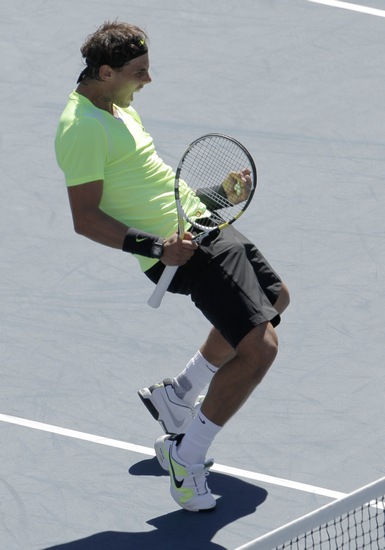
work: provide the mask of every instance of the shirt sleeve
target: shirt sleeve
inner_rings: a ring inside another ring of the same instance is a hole
[[[92,118],[85,117],[78,120],[65,130],[56,141],[56,152],[58,163],[64,173],[67,186],[73,186],[97,180],[104,180],[104,173],[106,164],[108,160],[108,140],[103,126],[96,120]]]

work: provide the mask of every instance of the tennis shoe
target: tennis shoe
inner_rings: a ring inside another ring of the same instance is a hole
[[[183,433],[178,435],[164,435],[158,438],[155,444],[155,450],[157,458],[161,466],[169,471],[170,477],[170,492],[172,497],[178,505],[191,512],[208,511],[213,510],[216,505],[216,501],[211,493],[207,483],[208,470],[212,467],[214,463],[213,459],[209,459],[205,463],[199,464],[189,464],[182,462],[177,453],[177,448],[184,435]]]
[[[144,388],[138,391],[138,395],[155,420],[157,420],[166,434],[177,434],[184,433],[198,411],[205,396],[199,396],[194,408],[188,405],[176,395],[171,379],[165,379],[163,382],[153,385],[148,388]]]

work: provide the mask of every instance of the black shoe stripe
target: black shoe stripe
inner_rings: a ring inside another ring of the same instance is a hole
[[[158,420],[159,416],[159,412],[158,411],[149,399],[144,398],[140,392],[139,390],[138,395],[139,397],[148,410],[155,420]]]

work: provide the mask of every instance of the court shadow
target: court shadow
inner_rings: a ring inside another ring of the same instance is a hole
[[[51,547],[43,550],[159,550],[159,548],[183,548],[183,550],[227,550],[225,547],[212,541],[216,533],[229,524],[253,513],[266,499],[268,494],[266,490],[238,478],[213,472],[210,475],[210,487],[214,495],[218,495],[216,509],[210,512],[202,513],[195,513],[179,510],[148,520],[148,524],[156,528],[149,532],[102,532],[83,539]],[[154,458],[144,460],[132,466],[129,470],[130,475],[148,475],[158,476],[167,475],[160,467],[158,461]]]

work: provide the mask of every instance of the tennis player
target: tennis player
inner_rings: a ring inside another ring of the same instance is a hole
[[[287,288],[258,249],[231,225],[210,241],[198,246],[189,232],[179,237],[176,232],[177,218],[173,189],[175,173],[157,155],[152,138],[144,128],[138,114],[131,105],[134,95],[150,82],[147,33],[135,26],[118,21],[105,23],[87,38],[81,49],[85,66],[61,116],[55,141],[57,161],[65,176],[75,232],[99,243],[136,255],[143,272],[156,284],[166,264],[180,266],[170,288],[173,293],[188,295],[213,326],[207,339],[181,372],[174,377],[139,391],[139,396],[166,433],[154,443],[159,463],[170,472],[172,498],[182,507],[191,511],[211,510],[216,503],[205,478],[214,461],[207,458],[209,448],[224,425],[238,410],[263,378],[276,357],[278,341],[275,329],[290,299]],[[188,206],[190,216],[203,216],[207,207],[197,199]],[[208,390],[204,401],[196,406],[198,397],[208,385]],[[247,179],[247,173],[238,175]]]

